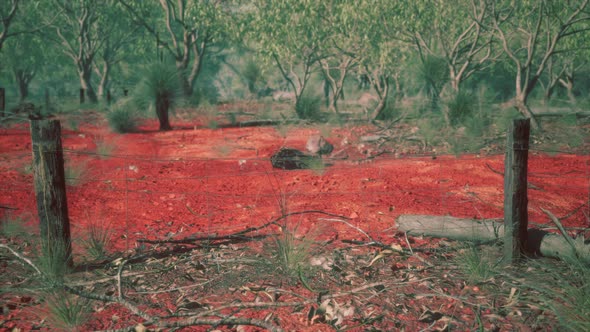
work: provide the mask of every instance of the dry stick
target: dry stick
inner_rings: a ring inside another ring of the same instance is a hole
[[[344,220],[337,219],[333,219],[321,218],[319,220],[329,221],[345,223],[344,224],[356,230],[368,238],[370,242],[377,243],[370,235],[358,227],[355,226]]]
[[[175,328],[187,327],[201,325],[217,326],[224,325],[226,326],[243,325],[255,326],[260,327],[272,332],[283,332],[281,328],[267,322],[256,319],[238,318],[207,319],[203,318],[190,318],[186,320],[159,324],[158,327],[170,329]],[[122,332],[135,331],[136,325],[119,329],[105,330],[103,331],[116,332]]]
[[[125,265],[127,261],[126,260],[122,260],[118,267],[117,280],[118,298],[121,300],[123,300],[123,296],[121,282],[121,277],[124,265]]]
[[[133,313],[138,316],[142,318],[146,321],[145,324],[152,324],[158,321],[159,317],[153,317],[149,315],[141,310],[136,306],[130,302],[126,300],[110,296],[91,293],[87,293],[76,289],[67,285],[63,285],[64,289],[69,292],[82,297],[95,300],[106,302],[110,302],[117,303],[122,305],[128,309]]]
[[[10,247],[3,244],[0,244],[0,248],[4,248],[11,252],[11,253],[19,259],[23,261],[33,268],[39,275],[43,274],[41,272],[32,261],[27,258],[21,254],[11,248]]]
[[[261,230],[262,229],[274,225],[281,226],[276,223],[281,220],[294,215],[309,214],[322,214],[347,220],[351,218],[318,210],[307,210],[295,212],[287,213],[260,226],[256,227],[250,227],[244,230],[231,234],[223,236],[212,236],[192,237],[188,237],[183,239],[171,240],[158,240],[138,239],[137,241],[139,242],[155,244],[168,243],[192,243],[200,241],[212,241],[223,240],[242,239],[248,233]],[[250,238],[266,237],[266,235],[251,235]],[[193,215],[198,215],[187,206],[186,207]]]
[[[64,289],[71,293],[75,294],[79,296],[91,299],[108,302],[113,302],[121,304],[127,308],[135,314],[139,316],[147,321],[154,321],[154,319],[150,316],[140,310],[134,305],[127,301],[122,299],[118,299],[110,296],[82,292],[72,287],[67,285],[63,285]],[[41,274],[41,271],[37,268],[35,264],[28,259],[11,248],[3,244],[0,244],[0,248],[4,248],[8,250],[15,256],[25,262],[32,267],[33,267],[38,274]]]

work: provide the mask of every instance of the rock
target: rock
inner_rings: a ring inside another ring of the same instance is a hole
[[[323,137],[320,135],[312,135],[308,140],[306,144],[306,150],[310,153],[314,155],[320,155],[318,156],[327,155],[333,152],[334,146],[330,143]]]
[[[271,156],[271,162],[273,167],[276,168],[289,170],[298,169],[307,169],[308,167],[307,162],[311,157],[298,150],[291,148],[281,148],[280,150]]]

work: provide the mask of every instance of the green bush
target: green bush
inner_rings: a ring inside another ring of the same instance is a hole
[[[321,116],[321,98],[307,93],[304,93],[299,99],[296,103],[295,108],[297,116],[301,119],[313,120],[315,121],[320,120]]]
[[[182,88],[180,82],[180,75],[185,75],[177,70],[174,64],[165,62],[154,62],[145,67],[142,79],[133,92],[133,100],[138,109],[143,109],[143,110],[155,108],[160,125],[160,130],[167,130],[171,129],[169,121],[169,111],[175,107],[182,95]]]
[[[131,104],[127,99],[121,102],[114,105],[107,114],[107,118],[109,125],[114,132],[121,133],[126,133],[135,131],[137,128],[137,115]]]
[[[476,106],[475,98],[472,93],[461,90],[453,95],[447,102],[447,109],[449,121],[451,126],[465,125],[465,122],[474,115],[474,110]]]
[[[248,90],[250,94],[255,94],[257,90],[257,83],[261,80],[262,76],[262,71],[258,65],[254,60],[251,59],[246,62],[243,71],[242,69],[242,74],[247,84]]]
[[[399,114],[398,110],[395,106],[395,99],[392,95],[391,92],[388,96],[387,101],[385,106],[377,115],[375,119],[375,120],[379,120],[384,121],[395,119]]]

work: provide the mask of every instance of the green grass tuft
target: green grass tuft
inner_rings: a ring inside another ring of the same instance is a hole
[[[131,103],[127,100],[124,100],[112,106],[107,114],[107,118],[109,125],[114,132],[121,133],[128,133],[137,130],[137,113]]]
[[[48,312],[48,321],[52,326],[52,328],[68,331],[82,331],[81,327],[89,320],[92,309],[90,301],[67,293],[63,291],[56,291],[49,294],[45,298]]]

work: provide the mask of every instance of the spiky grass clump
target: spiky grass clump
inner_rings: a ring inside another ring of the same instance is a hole
[[[425,92],[430,99],[432,104],[433,110],[438,107],[438,99],[443,87],[448,81],[449,76],[448,73],[448,68],[444,59],[433,56],[427,56],[417,65],[416,76],[417,83],[421,90]]]
[[[308,93],[304,93],[296,102],[295,109],[297,116],[301,119],[316,121],[320,120],[321,116],[321,98],[317,96],[312,95]]]
[[[127,133],[135,131],[137,128],[137,122],[138,118],[137,113],[129,99],[125,99],[112,106],[109,111],[107,115],[107,119],[110,127],[114,131],[118,133]]]
[[[58,239],[54,239],[50,240],[43,240],[42,242],[40,255],[36,258],[36,265],[41,273],[41,281],[46,284],[51,288],[58,287],[63,284],[64,276],[68,274],[71,270],[71,264],[72,260],[71,251],[71,244]]]
[[[447,110],[450,126],[464,125],[467,120],[473,117],[476,104],[474,97],[471,93],[461,90],[453,95],[447,102]]]
[[[295,278],[299,276],[301,272],[309,268],[309,261],[311,254],[313,244],[313,240],[306,236],[296,236],[296,229],[291,230],[286,228],[284,228],[281,233],[273,238],[273,245],[272,243],[273,254],[271,258],[278,273],[283,276],[289,278]]]
[[[108,226],[98,222],[92,222],[88,225],[87,232],[87,237],[82,243],[86,250],[86,251],[91,258],[96,260],[105,258],[108,254],[108,249],[111,242],[112,232]]]
[[[148,65],[144,70],[143,77],[134,92],[134,100],[136,105],[141,109],[146,109],[155,108],[156,114],[160,123],[160,130],[170,130],[169,115],[170,110],[178,103],[181,96],[182,96],[181,77],[184,73],[180,72],[173,64],[165,62],[157,62]]]
[[[68,331],[82,331],[81,328],[89,319],[91,310],[92,310],[90,301],[62,291],[49,292],[45,298],[47,309],[48,320],[54,329],[55,328]]]
[[[472,283],[482,283],[487,281],[494,277],[497,273],[497,268],[500,262],[500,260],[494,257],[494,256],[490,250],[484,250],[477,247],[473,246],[466,249],[457,256],[456,260],[459,266],[467,278],[467,282]]]
[[[541,262],[536,265],[537,269],[542,272],[542,277],[538,280],[528,281],[527,286],[541,293],[540,299],[545,305],[546,309],[554,313],[558,319],[561,329],[565,331],[590,331],[590,267],[589,263],[575,258],[569,259],[566,263],[560,262]],[[534,301],[540,300],[535,298]]]

